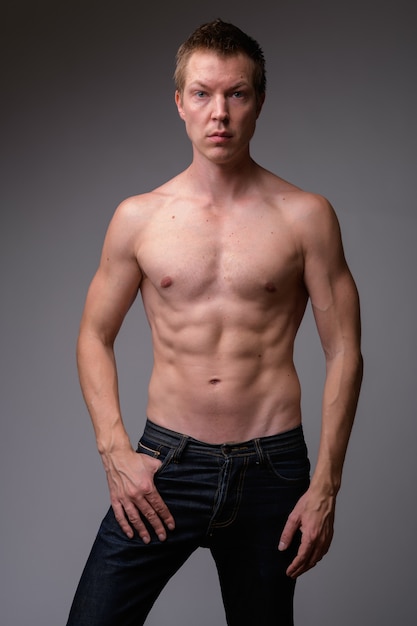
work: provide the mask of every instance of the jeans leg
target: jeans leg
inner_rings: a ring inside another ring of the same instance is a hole
[[[111,508],[103,522],[77,589],[67,626],[142,626],[153,604],[165,585],[198,546],[203,543],[212,514],[212,508],[217,488],[217,467],[216,455],[209,446],[203,446],[205,453],[201,456],[193,452],[186,437],[148,424],[137,451],[159,458],[163,464],[154,477],[156,487],[172,513],[176,522],[176,529],[168,534],[167,541],[159,542],[151,528],[152,543],[144,544],[136,533],[134,539],[128,539],[120,528]]]
[[[183,543],[170,540],[162,543],[155,538],[147,546],[137,535],[132,539],[128,539],[121,530],[111,508],[103,521],[80,581],[66,626],[139,626],[143,625],[149,612],[158,596],[168,581],[192,553],[195,547],[188,542]]]
[[[263,626],[293,626],[293,600],[296,582],[284,574],[296,551],[282,553],[277,550],[276,538],[268,544],[263,537],[258,543],[253,537],[238,538],[235,532],[229,531],[224,533],[220,541],[216,541],[211,550],[217,566],[228,626],[251,626],[259,624]]]
[[[295,582],[286,575],[286,570],[297,553],[301,536],[299,532],[290,546],[284,553],[277,550],[279,538],[289,514],[309,485],[309,463],[304,442],[298,442],[293,449],[274,449],[273,441],[269,440],[263,451],[259,445],[260,457],[249,456],[245,459],[237,457],[232,458],[227,489],[228,495],[240,492],[234,509],[222,508],[222,517],[212,521],[210,548],[218,570],[228,626],[243,626],[257,624],[264,626],[293,626],[293,601]]]

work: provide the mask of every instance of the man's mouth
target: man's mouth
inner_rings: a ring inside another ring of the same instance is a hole
[[[229,133],[224,131],[217,131],[209,135],[211,137],[230,138],[233,136]]]

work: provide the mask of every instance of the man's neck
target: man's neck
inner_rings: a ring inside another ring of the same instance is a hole
[[[193,162],[184,173],[188,179],[190,187],[195,194],[206,196],[214,205],[221,205],[238,199],[243,197],[253,185],[259,173],[260,169],[258,165],[250,157],[237,163],[229,164],[218,164],[194,158]]]

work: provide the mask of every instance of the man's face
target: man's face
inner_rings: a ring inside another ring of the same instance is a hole
[[[187,65],[183,93],[176,92],[176,101],[180,117],[184,120],[188,136],[193,144],[194,154],[201,155],[218,164],[231,162],[249,153],[249,142],[253,135],[257,119],[263,103],[257,100],[253,82],[253,61],[243,54],[224,57],[210,51],[200,50],[192,54]]]

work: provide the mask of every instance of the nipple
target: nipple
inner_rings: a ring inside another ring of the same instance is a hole
[[[170,276],[166,276],[161,280],[160,284],[162,288],[167,288],[171,286],[173,282],[172,278]]]
[[[266,292],[267,291],[271,293],[276,292],[276,286],[271,282],[267,282],[265,285]]]

